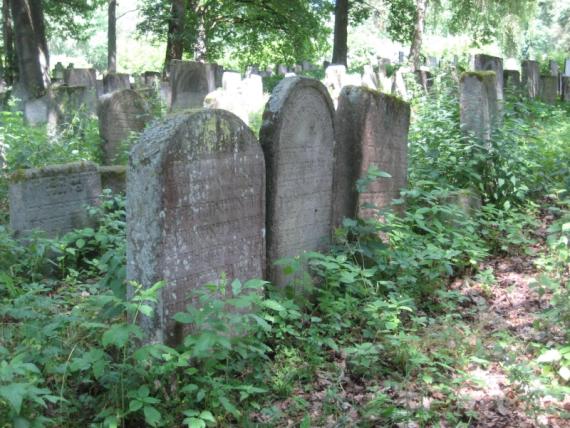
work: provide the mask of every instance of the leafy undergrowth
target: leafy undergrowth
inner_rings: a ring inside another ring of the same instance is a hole
[[[0,426],[114,427],[167,426],[277,426],[328,427],[337,426],[458,427],[567,426],[569,414],[570,344],[569,246],[570,230],[568,108],[513,99],[505,107],[504,125],[486,144],[461,135],[454,95],[443,82],[438,95],[415,101],[410,150],[410,184],[395,214],[386,209],[378,214],[384,221],[346,220],[336,234],[334,247],[326,254],[311,253],[279,264],[292,276],[291,286],[281,291],[260,280],[221,282],[204,287],[195,297],[199,303],[174,316],[177,322],[191,327],[180,347],[143,343],[144,332],[137,321],[152,313],[163,282],[145,290],[133,283],[127,298],[125,278],[125,224],[124,199],[107,194],[93,212],[99,226],[74,232],[54,241],[37,236],[18,243],[4,228],[0,232]],[[363,189],[371,179],[387,179],[373,168],[358,184]]]

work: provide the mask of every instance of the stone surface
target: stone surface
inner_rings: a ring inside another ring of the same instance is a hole
[[[95,69],[87,68],[69,68],[65,70],[64,83],[69,86],[84,86],[90,88],[96,88],[96,73]]]
[[[374,71],[372,65],[368,64],[364,66],[362,77],[362,86],[371,89],[376,90],[380,89],[380,83],[377,75]]]
[[[61,62],[57,62],[54,67],[52,76],[54,81],[63,81],[64,79],[65,73],[65,69],[62,63]]]
[[[537,61],[526,60],[522,62],[522,75],[521,84],[529,98],[534,98],[538,97],[540,84],[539,64]]]
[[[342,87],[346,84],[347,76],[346,67],[343,65],[331,65],[326,68],[325,72],[325,76],[324,83],[330,95],[334,105],[336,107],[338,100]]]
[[[46,124],[50,127],[57,125],[57,113],[54,107],[51,94],[47,94],[40,98],[35,99],[31,99],[24,101],[24,118],[27,124],[31,126],[38,126]]]
[[[511,90],[518,90],[520,87],[521,83],[520,76],[520,72],[516,70],[504,70],[503,72],[503,76],[504,88],[507,89],[507,88]]]
[[[368,208],[362,208],[363,204],[369,203],[381,209],[389,206],[392,199],[399,198],[399,190],[407,185],[407,148],[410,119],[410,105],[396,97],[363,88],[348,86],[342,89],[335,118],[335,161],[333,179],[333,226],[338,228],[344,218],[366,218],[375,216],[375,212]],[[366,191],[359,194],[356,188],[356,181],[365,176],[371,165],[390,174],[392,178],[381,178],[371,183]]]
[[[563,76],[562,79],[562,100],[566,102],[570,102],[570,76]]]
[[[113,92],[100,97],[98,109],[99,125],[99,133],[103,141],[103,158],[105,164],[111,164],[121,159],[122,146],[129,137],[132,132],[140,132],[143,130],[150,119],[149,109],[148,105],[142,96],[135,91],[130,89],[126,89]]]
[[[53,97],[57,114],[57,120],[58,124],[68,124],[78,115],[90,116],[96,109],[96,96],[94,90],[83,86],[60,86],[53,89]]]
[[[503,93],[504,84],[503,79],[503,59],[501,58],[483,54],[478,54],[474,56],[474,69],[477,71],[494,71],[496,76],[496,87],[497,99],[501,102],[504,98]]]
[[[564,75],[566,76],[570,76],[570,59],[566,59],[565,62],[565,68]]]
[[[111,166],[99,166],[99,171],[101,179],[101,185],[102,189],[110,189],[115,194],[125,194],[126,190],[126,171],[127,169],[125,165],[113,165]]]
[[[467,72],[462,75],[460,81],[460,121],[462,130],[473,134],[478,138],[484,140],[490,140],[492,131],[497,125],[499,110],[496,92],[496,77],[494,72],[490,71],[484,71],[482,72]]]
[[[539,97],[542,102],[549,104],[555,104],[558,94],[558,76],[540,76],[540,82]]]
[[[172,60],[170,64],[170,79],[172,91],[171,110],[179,110],[191,108],[202,108],[205,96],[216,89],[216,73],[218,68],[216,64],[211,64],[189,61]]]
[[[267,265],[268,279],[278,286],[287,285],[287,278],[279,267],[273,266],[276,260],[300,255],[305,251],[322,250],[329,245],[331,233],[332,181],[334,138],[334,109],[327,89],[317,80],[292,76],[281,81],[274,90],[266,106],[260,133],[260,141],[265,154],[267,169]]]
[[[161,74],[160,72],[152,71],[145,71],[142,75],[142,81],[143,85],[150,87],[159,87],[161,79]]]
[[[66,164],[49,166],[39,169],[20,170],[14,173],[11,177],[9,193],[10,213],[10,226],[17,236],[24,236],[34,229],[43,230],[48,236],[52,237],[63,234],[77,228],[81,228],[91,225],[91,221],[87,213],[86,206],[96,204],[101,191],[101,182],[99,173],[96,165],[88,162]]]
[[[127,277],[147,288],[162,279],[168,284],[161,290],[154,317],[141,320],[149,341],[180,342],[185,331],[170,318],[192,302],[189,293],[209,283],[217,283],[224,272],[230,284],[236,277],[243,281],[263,277],[265,256],[264,238],[265,234],[265,170],[263,153],[252,131],[233,114],[219,110],[196,110],[171,116],[145,131],[130,154],[127,185]]]
[[[557,62],[553,60],[550,60],[549,63],[549,67],[550,75],[553,76],[558,76],[560,73],[560,68]]]
[[[107,74],[103,77],[103,85],[104,93],[110,93],[118,90],[127,89],[131,89],[130,78],[129,74],[119,73],[113,73]]]

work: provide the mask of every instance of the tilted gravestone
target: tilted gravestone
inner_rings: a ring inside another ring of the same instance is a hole
[[[127,89],[131,89],[130,78],[129,74],[121,73],[112,73],[106,74],[103,78],[103,85],[104,93],[110,93],[118,90]]]
[[[368,208],[362,208],[362,204],[371,204],[380,209],[388,207],[393,199],[399,198],[399,190],[407,185],[407,146],[410,121],[410,108],[409,104],[395,97],[363,88],[348,86],[342,89],[335,118],[335,162],[333,178],[333,226],[338,227],[344,218],[365,218],[375,216],[375,211]],[[357,193],[357,179],[364,177],[371,166],[390,174],[391,178],[381,178],[371,183],[363,193]]]
[[[9,193],[10,213],[10,226],[17,236],[23,236],[35,229],[42,230],[52,237],[65,233],[77,228],[81,228],[92,225],[85,206],[96,204],[101,191],[101,182],[97,165],[89,162],[81,162],[50,166],[38,169],[21,170],[14,173],[11,178]]]
[[[81,68],[69,68],[65,70],[64,83],[69,86],[84,86],[88,88],[96,88],[96,73],[95,69]]]
[[[170,318],[191,303],[190,293],[209,283],[217,283],[224,272],[230,284],[233,279],[246,280],[263,277],[265,258],[265,167],[263,153],[253,133],[237,116],[223,110],[195,110],[170,116],[162,122],[146,130],[131,151],[128,171],[127,190],[127,277],[147,288],[164,279],[168,285],[162,290],[153,316],[142,320],[142,326],[147,331],[149,340],[179,343],[185,331]]]
[[[171,110],[178,110],[190,108],[198,108],[202,107],[205,97],[216,88],[216,77],[217,65],[190,61],[172,60],[170,64],[170,79],[172,91]]]
[[[535,98],[539,95],[540,83],[540,76],[539,63],[536,61],[526,60],[522,62],[522,74],[521,85],[525,90],[529,98]]]
[[[520,72],[516,70],[504,70],[503,73],[503,77],[504,87],[505,89],[509,88],[511,90],[515,90],[519,89],[521,84],[520,77]]]
[[[331,227],[333,151],[334,147],[334,108],[326,88],[319,81],[300,77],[290,77],[281,81],[274,90],[266,106],[260,133],[260,141],[265,154],[267,170],[267,270],[270,281],[279,286],[287,285],[287,279],[282,270],[274,265],[277,260],[300,255],[305,251],[322,250],[330,243]]]
[[[130,89],[126,89],[113,92],[100,97],[98,109],[99,125],[99,133],[103,141],[103,156],[105,164],[112,164],[120,157],[122,144],[127,140],[132,132],[140,132],[143,130],[150,119],[149,109],[148,105],[142,96],[135,91]]]
[[[490,140],[492,131],[497,125],[499,118],[499,109],[496,88],[496,77],[494,71],[482,71],[480,72],[467,72],[462,75],[460,81],[460,121],[462,130],[472,133],[478,138],[484,140]]]
[[[503,59],[501,58],[483,54],[479,54],[474,56],[474,69],[477,71],[494,71],[496,76],[496,86],[497,98],[500,102],[504,99],[503,92],[504,85],[503,78]]]
[[[562,79],[562,100],[566,102],[570,102],[570,76],[563,76]]]
[[[364,67],[362,77],[362,86],[366,87],[370,89],[377,90],[380,88],[380,83],[378,77],[378,75],[374,72],[372,64],[365,64]]]
[[[539,97],[542,102],[549,104],[555,104],[557,99],[558,91],[558,76],[541,76],[540,79]]]

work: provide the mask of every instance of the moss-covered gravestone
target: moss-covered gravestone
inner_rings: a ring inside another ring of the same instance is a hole
[[[522,62],[522,74],[521,85],[525,90],[528,97],[534,99],[539,95],[540,85],[540,74],[539,63],[536,61],[526,60]]]
[[[503,75],[504,89],[510,89],[511,91],[515,91],[519,89],[521,84],[520,76],[520,72],[517,70],[503,70]]]
[[[474,69],[477,71],[494,71],[496,76],[496,90],[497,98],[499,102],[504,99],[503,92],[504,85],[503,78],[503,59],[501,58],[483,54],[479,54],[474,56]]]
[[[166,281],[166,287],[162,289],[153,317],[143,317],[142,324],[150,341],[180,342],[186,330],[172,320],[173,316],[192,302],[190,293],[207,284],[218,283],[224,273],[230,285],[233,279],[246,280],[263,277],[265,258],[265,165],[262,151],[253,133],[236,115],[222,110],[197,110],[172,116],[146,130],[131,151],[127,179],[127,277],[147,288],[161,280]]]
[[[366,203],[380,209],[388,207],[393,199],[399,198],[399,190],[407,185],[407,148],[410,119],[410,108],[409,104],[395,97],[360,87],[346,86],[341,93],[335,119],[335,163],[333,179],[333,223],[335,227],[341,225],[344,218],[369,217],[374,216],[375,211],[366,207]],[[357,192],[357,180],[366,176],[371,167],[390,174],[391,178],[382,178],[372,181],[362,193]]]
[[[482,140],[490,140],[492,131],[498,124],[499,120],[499,109],[497,95],[496,76],[494,71],[483,71],[481,72],[467,72],[462,75],[460,81],[460,122],[463,131],[474,134],[478,138]]]
[[[545,103],[550,104],[555,104],[558,97],[558,83],[559,81],[558,76],[540,76],[539,96],[540,100]]]
[[[282,269],[273,265],[279,259],[298,256],[304,252],[325,249],[330,242],[331,228],[332,182],[334,139],[334,108],[326,88],[317,80],[298,77],[291,77],[283,79],[273,92],[265,108],[260,135],[260,141],[264,151],[267,167],[267,238],[268,278],[278,286],[286,285],[288,280]]]

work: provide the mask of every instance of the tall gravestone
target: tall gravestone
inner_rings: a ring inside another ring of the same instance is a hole
[[[540,76],[540,82],[539,97],[542,102],[549,104],[555,104],[557,99],[558,91],[558,76]]]
[[[341,226],[343,218],[364,218],[374,216],[374,210],[363,208],[363,204],[371,204],[380,209],[389,206],[392,199],[398,198],[400,189],[407,185],[407,146],[410,121],[410,108],[409,104],[395,97],[364,88],[348,86],[342,89],[335,118],[335,161],[333,179],[333,226]],[[382,178],[371,183],[365,192],[358,194],[356,186],[357,180],[364,177],[371,166],[390,174],[392,178]]]
[[[55,109],[57,113],[57,124],[68,124],[78,115],[89,115],[95,110],[96,102],[97,102],[95,94],[92,90],[84,86],[61,86],[53,88],[53,96],[55,105]]]
[[[93,205],[97,203],[97,199],[101,192],[101,182],[97,165],[89,162],[80,162],[61,165],[55,165],[37,169],[31,169],[18,171],[12,175],[9,190],[10,218],[10,226],[17,236],[25,235],[35,229],[42,230],[52,237],[65,233],[77,228],[82,228],[91,224],[85,205]]]
[[[130,89],[127,89],[113,92],[100,97],[98,109],[99,125],[99,133],[103,141],[103,158],[105,164],[113,164],[121,154],[121,146],[128,138],[132,132],[140,132],[143,130],[150,119],[149,109],[148,105],[143,97],[135,91]]]
[[[263,277],[265,257],[265,167],[263,153],[252,131],[236,115],[220,110],[196,110],[173,115],[145,131],[130,153],[127,186],[127,277],[146,288],[163,279],[167,285],[162,289],[153,317],[142,319],[142,325],[147,332],[150,341],[180,342],[185,331],[171,317],[192,302],[188,294],[209,283],[217,283],[222,273],[226,274],[230,284],[235,279],[245,280]]]
[[[211,64],[189,61],[172,60],[170,64],[170,78],[172,94],[171,105],[171,110],[177,110],[202,107],[205,98],[208,94],[216,89],[216,75],[217,67],[215,64]]]
[[[503,94],[503,89],[504,85],[503,78],[503,59],[501,58],[483,54],[479,54],[474,56],[474,69],[477,71],[494,71],[496,76],[496,88],[497,98],[500,102],[504,99]]]
[[[570,102],[570,76],[563,76],[562,79],[562,100],[566,102]]]
[[[267,170],[267,269],[269,279],[278,286],[284,286],[288,281],[282,270],[274,265],[276,260],[300,255],[305,251],[325,249],[330,242],[331,226],[333,153],[334,147],[334,109],[328,91],[319,81],[300,77],[290,77],[281,81],[274,90],[266,106],[260,133],[260,141],[265,154]]]
[[[565,66],[564,75],[566,76],[570,76],[570,59],[566,59],[565,62]]]
[[[516,70],[504,70],[503,73],[503,77],[504,87],[505,89],[509,88],[511,90],[516,90],[521,87],[520,86],[521,82],[520,81],[520,72]]]
[[[69,68],[65,70],[64,83],[69,86],[84,86],[88,88],[96,88],[96,73],[95,69],[81,68]]]
[[[499,114],[499,109],[496,91],[496,77],[494,71],[484,71],[480,72],[467,72],[462,75],[460,81],[460,120],[461,126],[464,131],[472,133],[478,138],[486,141],[490,140],[492,131],[497,125]]]
[[[130,78],[129,74],[121,73],[112,73],[106,74],[103,78],[103,85],[104,93],[110,93],[118,90],[127,89],[131,89]]]
[[[522,62],[522,77],[521,84],[525,90],[529,98],[535,98],[539,95],[540,83],[540,76],[539,63],[536,61],[526,60]]]

